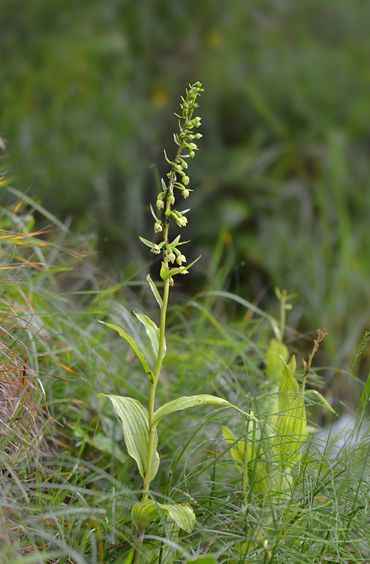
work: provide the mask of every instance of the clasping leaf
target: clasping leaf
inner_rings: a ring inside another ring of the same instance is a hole
[[[157,358],[159,350],[159,345],[160,331],[156,324],[147,316],[143,314],[139,314],[134,312],[139,321],[145,326],[146,332],[150,340],[153,351]],[[162,361],[166,354],[166,344],[165,339],[163,344]]]
[[[134,505],[131,512],[131,519],[137,528],[146,527],[151,522],[160,517],[160,511],[164,516],[168,516],[172,521],[176,523],[178,527],[189,533],[191,533],[194,527],[195,521],[195,515],[190,505],[185,503],[181,504],[163,504],[149,500],[148,500]]]
[[[144,406],[137,400],[128,397],[100,394],[96,397],[102,397],[109,398],[115,412],[121,420],[123,425],[123,433],[128,453],[136,462],[141,476],[144,477],[148,458],[149,436],[149,417],[148,412]],[[154,478],[157,473],[159,465],[159,456],[156,450],[158,439],[157,433],[155,433],[155,439],[151,470],[150,475],[150,482]]]
[[[187,396],[183,396],[167,403],[155,411],[153,422],[156,426],[163,417],[171,413],[200,405],[211,404],[215,404],[227,407],[232,407],[250,418],[255,419],[252,415],[246,413],[241,409],[222,398],[206,394],[199,394],[201,395]]]

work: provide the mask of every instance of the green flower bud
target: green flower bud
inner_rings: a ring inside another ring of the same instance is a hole
[[[182,195],[185,199],[189,196],[190,192],[189,190],[185,189],[182,191]]]
[[[192,159],[195,155],[195,153],[192,149],[189,153],[189,155]]]
[[[184,177],[183,175],[182,181],[185,186],[187,186],[188,185],[190,181],[189,177],[185,175]]]
[[[176,258],[174,253],[172,251],[167,255],[169,260],[170,260],[170,262],[174,263]]]
[[[159,199],[157,199],[156,206],[158,210],[159,210],[164,208],[164,204],[163,200]]]
[[[161,232],[162,232],[163,229],[162,224],[161,222],[156,222],[154,226],[154,230],[156,233]]]

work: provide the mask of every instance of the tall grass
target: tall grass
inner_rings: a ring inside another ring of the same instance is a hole
[[[236,0],[230,5],[221,0],[201,0],[169,4],[164,18],[164,1],[122,4],[121,0],[86,0],[50,4],[49,0],[25,4],[20,0],[3,0],[0,40],[2,54],[0,106],[1,136],[8,139],[13,166],[20,175],[19,185],[31,189],[58,218],[73,214],[77,230],[97,231],[103,256],[126,265],[142,252],[137,236],[153,226],[146,220],[145,203],[153,182],[153,168],[175,124],[167,116],[184,84],[201,75],[205,87],[204,118],[207,141],[193,170],[195,184],[203,187],[195,197],[193,221],[189,237],[195,242],[194,257],[203,254],[204,281],[211,270],[207,262],[221,225],[229,242],[226,253],[234,252],[236,259],[223,288],[259,302],[267,311],[274,311],[274,286],[286,287],[290,293],[298,292],[290,324],[304,333],[324,326],[328,334],[321,350],[324,365],[331,362],[345,370],[369,322],[369,269],[367,237],[370,202],[367,180],[370,174],[368,158],[369,91],[367,5],[359,0],[317,1]],[[361,369],[361,377],[367,376],[368,360]],[[197,291],[199,278],[189,290],[189,295]]]
[[[110,532],[121,513],[128,489],[111,473],[116,459],[122,458],[119,448],[115,449],[115,425],[107,420],[96,434],[98,416],[94,390],[97,382],[110,379],[115,366],[114,348],[105,342],[95,321],[100,306],[108,307],[114,293],[114,287],[104,294],[95,290],[94,279],[80,270],[78,284],[82,289],[74,290],[69,277],[75,268],[74,277],[80,268],[81,258],[91,253],[90,248],[66,252],[63,246],[69,230],[45,211],[45,220],[53,223],[42,230],[34,231],[33,212],[43,213],[43,208],[25,196],[1,210],[2,265],[1,308],[1,435],[1,539],[0,560],[3,564],[10,562],[102,562],[102,536],[108,529],[113,544],[122,540],[121,530],[116,534]],[[118,500],[112,513],[112,500],[116,495]],[[46,233],[53,238],[54,242],[46,242]],[[60,292],[66,285],[72,292]]]
[[[131,525],[130,511],[141,493],[142,481],[133,461],[124,451],[122,429],[107,404],[99,409],[95,393],[116,391],[146,401],[146,392],[137,359],[119,337],[108,333],[96,320],[104,316],[127,329],[145,349],[145,330],[132,322],[131,309],[141,301],[150,314],[150,293],[138,282],[139,299],[130,284],[103,277],[94,265],[94,241],[74,241],[68,229],[27,195],[19,197],[16,189],[8,187],[16,201],[1,208],[0,224],[2,248],[1,305],[1,421],[0,563],[126,564],[138,542]],[[152,497],[156,502],[191,503],[197,520],[193,532],[175,535],[164,518],[149,523],[145,541],[151,545],[150,562],[183,562],[210,559],[206,564],[243,562],[268,563],[368,562],[370,553],[368,512],[369,438],[363,432],[370,385],[365,386],[351,441],[347,438],[341,451],[330,452],[328,439],[315,438],[313,430],[296,464],[281,482],[261,495],[261,459],[271,474],[282,469],[268,442],[268,432],[275,423],[272,407],[277,401],[277,391],[267,375],[270,340],[278,334],[281,320],[228,290],[215,252],[214,267],[219,276],[213,291],[200,293],[189,299],[180,295],[168,311],[167,354],[157,398],[162,404],[180,396],[205,393],[224,397],[245,411],[253,409],[257,423],[246,429],[245,417],[219,408],[204,407],[202,413],[188,410],[170,418],[161,430],[160,465]],[[308,337],[286,328],[286,339],[292,352],[298,353]],[[234,452],[248,437],[256,458],[239,462]],[[320,388],[325,371],[312,368],[308,375],[308,387]],[[323,403],[305,399],[309,417],[321,412]],[[34,213],[43,216],[44,228],[34,228]],[[224,438],[222,426],[229,428],[235,439],[231,442]],[[304,367],[299,361],[298,380],[304,378]],[[365,351],[366,338],[358,352]]]

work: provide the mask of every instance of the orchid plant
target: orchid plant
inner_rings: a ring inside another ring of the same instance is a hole
[[[187,159],[193,159],[198,148],[196,142],[203,136],[193,131],[201,126],[201,117],[194,117],[194,112],[198,106],[197,99],[203,90],[201,83],[196,82],[186,90],[186,96],[181,98],[181,113],[176,115],[179,121],[179,132],[173,135],[177,150],[175,158],[171,161],[164,152],[166,160],[170,167],[166,180],[161,179],[161,190],[156,199],[156,211],[150,206],[151,212],[154,219],[154,233],[162,235],[159,243],[140,237],[141,241],[156,255],[162,255],[160,274],[163,284],[163,295],[148,274],[147,280],[160,310],[160,321],[159,326],[145,314],[135,313],[136,317],[144,326],[155,357],[154,365],[150,366],[143,352],[132,338],[123,328],[111,323],[104,323],[113,329],[131,345],[141,363],[149,384],[148,408],[135,399],[123,396],[101,394],[97,397],[109,398],[115,412],[122,422],[124,438],[128,453],[135,461],[143,480],[141,500],[133,506],[131,516],[137,530],[137,546],[133,554],[134,561],[139,562],[146,529],[151,522],[164,516],[180,529],[191,532],[195,523],[195,515],[190,504],[157,503],[149,495],[151,482],[156,476],[160,462],[157,450],[158,442],[158,427],[163,417],[184,409],[207,404],[226,406],[232,406],[226,399],[206,394],[180,397],[155,409],[156,391],[164,359],[166,355],[166,319],[170,289],[174,284],[174,278],[178,275],[185,275],[196,261],[186,266],[187,260],[182,251],[182,243],[180,235],[171,240],[170,235],[170,226],[173,219],[180,228],[184,228],[188,223],[187,214],[190,209],[180,210],[176,207],[178,198],[187,199],[191,193]]]

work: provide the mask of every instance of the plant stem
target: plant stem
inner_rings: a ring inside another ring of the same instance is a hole
[[[146,471],[143,484],[143,494],[142,501],[146,501],[148,498],[148,492],[150,484],[150,478],[154,447],[156,428],[153,424],[154,413],[155,409],[155,397],[156,389],[161,369],[165,338],[166,316],[168,303],[170,282],[166,279],[164,286],[163,304],[161,310],[160,327],[159,344],[158,353],[153,381],[150,388],[149,407],[148,411],[149,413],[149,434],[148,457],[146,467]]]
[[[247,420],[245,425],[244,446],[243,460],[242,473],[242,489],[244,497],[244,503],[245,503],[247,496],[249,484],[248,467],[248,436],[249,424],[249,420]]]
[[[153,381],[151,384],[148,410],[149,414],[149,433],[148,456],[143,484],[143,493],[141,501],[143,502],[147,500],[151,479],[151,470],[155,441],[156,428],[153,424],[155,405],[155,397],[156,389],[162,365],[162,361],[165,338],[166,318],[169,294],[170,281],[166,279],[164,287],[163,304],[161,309],[159,342],[158,353]],[[133,564],[140,564],[141,548],[144,537],[145,527],[139,527],[137,538],[139,545],[135,550]]]
[[[143,482],[143,491],[141,502],[146,502],[149,497],[153,460],[156,444],[156,427],[154,423],[155,403],[155,395],[162,365],[163,354],[165,350],[165,341],[166,319],[170,285],[174,284],[173,278],[177,273],[186,274],[187,270],[181,264],[187,260],[177,248],[180,239],[180,235],[170,245],[169,240],[169,232],[170,218],[173,217],[181,228],[188,222],[184,215],[188,210],[181,212],[170,208],[175,202],[174,189],[178,187],[184,198],[188,197],[189,191],[186,187],[189,182],[189,178],[183,170],[189,167],[184,159],[194,157],[197,146],[191,141],[201,138],[200,134],[192,135],[192,128],[200,126],[200,118],[191,119],[195,108],[199,106],[194,101],[202,90],[200,82],[196,82],[187,93],[186,100],[182,98],[182,116],[176,116],[185,121],[180,127],[180,134],[175,136],[175,141],[179,147],[174,161],[169,161],[165,152],[165,158],[171,165],[167,185],[162,179],[162,191],[157,197],[157,206],[158,210],[164,209],[164,222],[157,218],[152,208],[150,208],[155,219],[154,232],[163,231],[163,241],[158,245],[142,239],[144,243],[151,247],[152,251],[157,255],[162,248],[163,260],[160,275],[164,283],[164,289],[163,300],[157,299],[161,307],[158,347],[158,351],[154,373],[150,379],[150,390],[148,410],[148,452]],[[139,564],[146,527],[143,525],[138,527],[137,539],[138,543],[135,549],[133,564]],[[170,264],[176,261],[180,266],[171,269]],[[177,173],[181,176],[182,183],[177,182]],[[186,149],[186,154],[182,154]],[[160,560],[162,555],[161,549]]]
[[[286,290],[283,290],[280,294],[280,313],[280,342],[283,343],[284,337],[285,326],[286,318],[286,308],[287,294]]]

